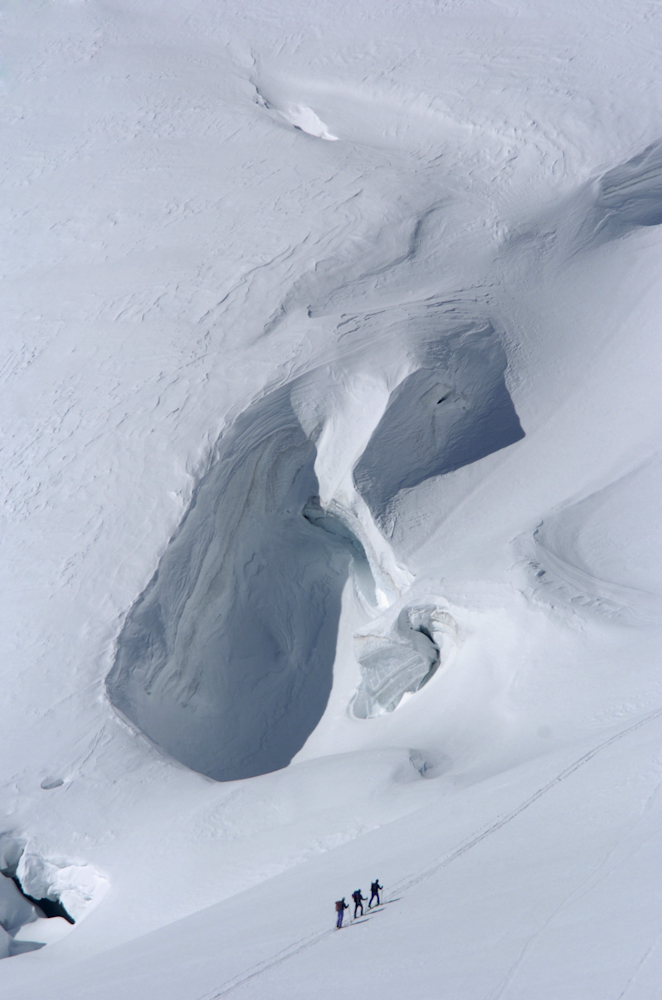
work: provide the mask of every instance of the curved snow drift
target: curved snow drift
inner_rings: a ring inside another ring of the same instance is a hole
[[[301,511],[319,489],[314,471],[315,447],[305,436],[284,389],[271,395],[244,412],[221,441],[219,458],[199,484],[187,515],[165,553],[149,586],[131,611],[119,639],[115,664],[106,682],[111,702],[163,749],[186,765],[217,780],[234,780],[286,767],[322,717],[331,688],[341,596],[351,555],[340,539],[311,525]]]
[[[658,557],[662,541],[662,528],[659,517],[659,486],[662,463],[659,457],[654,457],[623,477],[581,499],[547,515],[524,546],[531,580],[537,594],[545,599],[637,625],[656,623],[662,616],[662,571]],[[645,534],[640,528],[646,524]]]
[[[508,446],[525,436],[505,382],[507,358],[490,325],[482,329],[467,331],[448,338],[443,345],[443,354],[434,367],[420,369],[409,376],[392,392],[387,408],[354,470],[355,483],[377,522],[384,524],[393,501],[399,492],[416,486],[430,478],[454,471]]]

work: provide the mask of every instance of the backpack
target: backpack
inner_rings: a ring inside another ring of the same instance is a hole
[[[352,893],[352,898],[354,902],[358,904],[360,900],[361,894],[360,890],[356,891]]]
[[[343,901],[336,901],[335,906],[337,912],[339,912],[343,910]]]

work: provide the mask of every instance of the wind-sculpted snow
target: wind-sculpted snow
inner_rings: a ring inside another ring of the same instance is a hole
[[[421,689],[437,671],[442,660],[447,661],[452,645],[452,637],[456,628],[451,614],[433,604],[416,604],[404,608],[396,615],[392,612],[371,623],[357,633],[354,638],[356,657],[360,664],[362,680],[352,704],[352,712],[358,718],[365,719],[393,711],[407,694],[412,694]]]
[[[321,507],[318,497],[311,497],[303,510],[303,515],[311,524],[320,528],[328,533],[346,547],[352,558],[352,573],[360,593],[369,606],[376,606],[377,601],[375,581],[365,548],[362,543],[333,508],[326,510]]]
[[[598,193],[594,210],[589,217],[587,228],[592,234],[593,241],[600,243],[620,238],[636,228],[662,225],[662,142],[656,142],[647,147],[643,152],[604,174],[598,182]]]
[[[524,543],[530,557],[530,570],[536,590],[541,596],[568,603],[576,609],[595,612],[633,624],[651,623],[660,620],[662,613],[662,569],[659,560],[662,530],[659,515],[660,459],[653,459],[607,486],[548,515],[535,531],[532,545]],[[646,524],[645,534],[640,530]]]
[[[400,491],[410,489],[434,476],[440,476],[472,463],[512,444],[525,436],[505,382],[506,356],[490,325],[482,328],[465,330],[455,334],[439,344],[437,366],[422,368],[405,379],[391,394],[386,410],[354,470],[356,486],[378,522],[384,523],[392,502]]]
[[[285,767],[319,721],[331,690],[341,592],[346,579],[351,551],[338,535],[316,529],[302,513],[307,502],[319,492],[314,470],[315,452],[292,410],[286,389],[258,402],[241,415],[221,441],[218,458],[199,485],[186,518],[167,549],[148,588],[131,611],[119,639],[115,665],[106,683],[113,704],[171,755],[196,770],[222,781],[250,776]]]

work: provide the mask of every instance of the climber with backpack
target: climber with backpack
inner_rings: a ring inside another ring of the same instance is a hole
[[[355,904],[354,911],[354,919],[356,919],[359,907],[361,911],[361,916],[365,915],[362,903],[366,901],[366,897],[363,897],[360,888],[352,893],[352,898]]]
[[[349,908],[349,904],[345,903],[345,898],[340,899],[342,900],[336,901],[335,906],[337,914],[337,922],[336,926],[338,929],[342,928],[343,918],[344,914],[344,910]]]
[[[376,905],[379,906],[380,904],[380,898],[379,894],[380,890],[383,890],[383,886],[381,886],[378,880],[371,883],[371,895],[368,907],[369,909],[372,908],[373,900],[375,897],[377,901]]]

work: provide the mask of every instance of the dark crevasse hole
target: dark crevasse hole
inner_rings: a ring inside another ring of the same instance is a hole
[[[52,899],[45,897],[38,899],[26,893],[23,889],[21,882],[17,875],[13,874],[8,870],[5,870],[0,873],[12,880],[24,899],[31,903],[39,909],[45,918],[61,917],[71,924],[75,924],[75,920],[67,911],[61,902],[57,899]]]
[[[506,356],[490,325],[447,338],[438,352],[438,357],[403,380],[391,395],[385,412],[354,469],[355,484],[377,521],[383,523],[393,500],[400,491],[413,488],[431,477],[443,475],[475,462],[522,439],[524,433],[505,382]]]
[[[18,875],[19,865],[24,849],[24,844],[19,841],[2,837],[2,847],[0,851],[3,865],[0,869],[0,873],[13,882],[22,898],[37,907],[45,918],[62,917],[72,925],[76,922],[57,897],[53,898],[44,897],[40,898],[33,897],[26,892]]]
[[[0,960],[41,949],[45,945],[44,941],[23,939],[22,933],[26,927],[35,932],[35,938],[40,936],[37,921],[44,917],[44,913],[35,907],[30,899],[22,892],[19,881],[0,871]],[[21,931],[21,938],[16,937]]]
[[[0,960],[40,949],[46,944],[39,940],[42,934],[40,922],[45,918],[62,917],[71,924],[75,922],[58,898],[35,898],[24,890],[21,880],[17,874],[16,864],[8,864],[7,858],[3,857],[4,866],[0,871]],[[23,937],[27,928],[31,938],[33,934],[36,941]]]
[[[113,705],[169,754],[191,768],[219,780],[233,780],[269,772],[286,766],[319,722],[330,694],[342,589],[347,578],[350,555],[347,545],[340,545],[327,532],[316,530],[302,514],[305,504],[319,492],[314,469],[315,447],[306,437],[292,409],[286,387],[248,408],[221,441],[217,460],[196,488],[189,510],[165,552],[151,582],[131,610],[119,638],[114,666],[107,678],[107,692]]]

